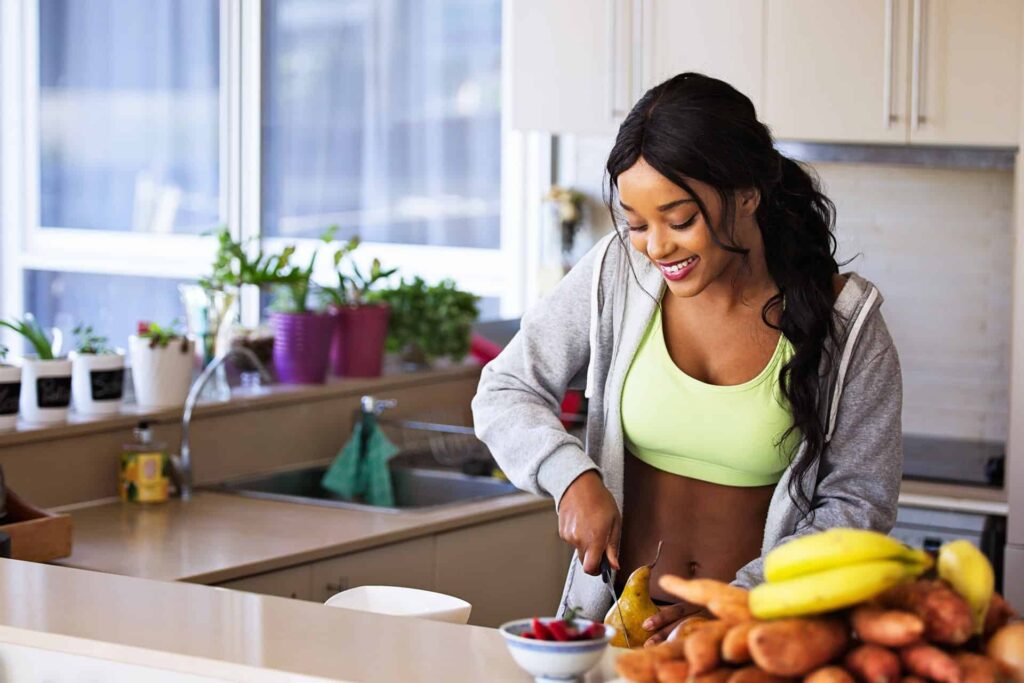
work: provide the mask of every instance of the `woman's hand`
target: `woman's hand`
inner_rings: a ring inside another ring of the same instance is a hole
[[[651,647],[669,639],[674,631],[685,621],[694,616],[709,616],[702,608],[686,603],[680,603],[661,607],[658,614],[647,619],[642,625],[645,630],[654,632],[646,642],[644,647]]]
[[[575,548],[587,574],[598,575],[602,558],[606,553],[612,569],[619,570],[618,551],[621,532],[621,517],[614,499],[595,470],[590,470],[581,475],[566,489],[559,504],[559,531],[561,538]]]

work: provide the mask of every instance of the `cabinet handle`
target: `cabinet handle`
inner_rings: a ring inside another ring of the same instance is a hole
[[[617,0],[606,0],[605,6],[606,12],[606,42],[608,59],[607,70],[607,108],[610,118],[614,122],[627,113],[617,107],[617,80],[616,75],[618,71],[617,58],[617,37],[618,31]],[[629,68],[632,69],[632,63]]]
[[[350,583],[347,577],[339,577],[338,582],[336,583],[327,583],[325,587],[328,597],[332,596],[337,593],[347,590],[350,586]]]
[[[925,7],[926,0],[913,0],[913,11],[914,15],[913,32],[912,91],[911,114],[913,129],[918,130],[921,124],[926,123],[926,117],[923,110],[923,55]]]
[[[898,121],[898,116],[892,112],[893,88],[894,49],[895,0],[885,0],[885,46],[884,69],[883,102],[883,124],[886,129],[891,128],[892,124]]]

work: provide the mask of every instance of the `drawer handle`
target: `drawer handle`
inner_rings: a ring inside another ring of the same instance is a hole
[[[326,583],[326,590],[330,596],[349,589],[350,583],[347,577],[339,577],[337,583]]]

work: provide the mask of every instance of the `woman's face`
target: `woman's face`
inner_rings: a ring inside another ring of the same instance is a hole
[[[742,256],[722,249],[713,240],[709,223],[718,226],[723,208],[718,193],[709,185],[693,180],[687,180],[710,213],[709,217],[704,217],[690,194],[654,169],[641,157],[633,166],[618,177],[618,189],[621,208],[627,220],[631,245],[660,269],[671,292],[679,297],[693,297],[740,264]],[[757,205],[756,192],[737,193],[734,236],[739,245],[753,249],[759,246],[760,234],[753,216]],[[753,238],[758,244],[751,244]]]

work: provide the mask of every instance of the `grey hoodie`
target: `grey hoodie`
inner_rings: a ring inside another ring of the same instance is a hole
[[[613,232],[600,241],[545,298],[524,315],[520,330],[501,354],[485,367],[472,405],[475,429],[511,481],[523,490],[552,496],[557,505],[568,486],[585,471],[598,470],[621,511],[623,501],[624,439],[620,413],[620,398],[626,373],[666,285],[660,270],[629,246],[622,248]],[[840,526],[874,529],[888,533],[894,523],[902,469],[901,413],[902,383],[897,353],[879,309],[883,297],[873,285],[852,272],[834,303],[834,314],[840,339],[837,346],[825,349],[835,360],[822,380],[821,390],[827,398],[822,407],[827,443],[821,458],[804,473],[805,491],[812,491],[813,522],[808,525],[787,492],[793,468],[786,469],[771,499],[764,530],[761,556],[740,569],[734,583],[748,588],[762,581],[762,555],[785,540],[816,530]],[[575,554],[568,571],[561,607],[580,606],[591,618],[603,618],[612,601],[600,578],[586,574]],[[560,403],[572,380],[585,371],[589,400],[585,444],[565,431],[559,419]]]

